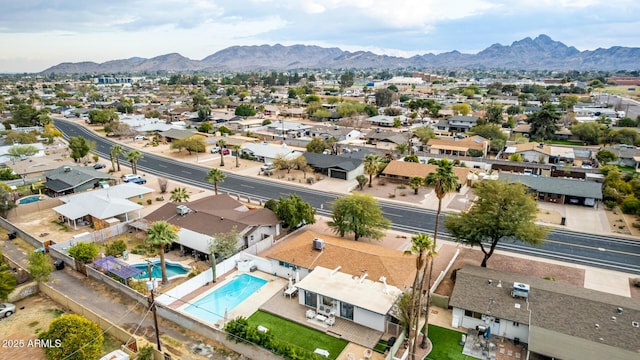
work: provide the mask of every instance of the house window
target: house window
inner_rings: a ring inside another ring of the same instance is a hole
[[[317,294],[309,291],[305,291],[305,305],[315,308],[317,307]]]
[[[279,265],[282,267],[289,268],[291,267],[291,264],[287,263],[288,262],[279,261]]]
[[[465,316],[470,317],[477,319],[481,319],[483,314],[475,312],[469,310],[465,310]]]
[[[341,302],[340,317],[345,318],[350,320],[354,320],[353,319],[354,306],[350,304],[343,302]]]

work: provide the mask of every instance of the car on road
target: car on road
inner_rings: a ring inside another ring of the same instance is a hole
[[[14,305],[10,303],[4,303],[0,304],[0,318],[3,317],[8,317],[15,313],[16,308],[15,305]]]
[[[106,167],[106,165],[101,163],[97,163],[93,165],[93,168],[97,170],[100,169],[102,169]]]
[[[129,180],[129,182],[137,184],[146,184],[147,180],[146,179],[141,177],[138,177],[131,180]]]
[[[122,176],[122,180],[125,182],[129,182],[135,179],[140,178],[141,178],[140,175],[134,174],[127,174]]]

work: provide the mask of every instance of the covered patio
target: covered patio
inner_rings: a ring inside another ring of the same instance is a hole
[[[101,259],[99,259],[93,262],[93,267],[98,270],[106,273],[114,275],[118,277],[123,280],[128,287],[128,279],[137,275],[143,273],[143,271],[134,266],[132,266],[127,263],[112,256],[108,256]]]

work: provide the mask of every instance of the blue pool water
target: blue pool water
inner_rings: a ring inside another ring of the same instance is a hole
[[[183,310],[194,316],[209,322],[214,323],[224,316],[225,310],[230,311],[236,307],[268,282],[267,280],[262,279],[246,274],[241,274],[233,279],[229,282],[188,306]]]
[[[168,278],[181,275],[185,275],[189,273],[190,269],[179,264],[165,261],[165,265]],[[132,266],[144,271],[143,272],[133,277],[136,279],[148,279],[148,268],[146,262],[141,264],[133,264]],[[162,274],[161,270],[160,261],[156,259],[156,261],[151,262],[152,273],[152,277],[160,279],[162,278]]]
[[[41,196],[39,195],[33,195],[31,196],[27,196],[22,198],[18,200],[18,204],[27,204],[39,201]]]

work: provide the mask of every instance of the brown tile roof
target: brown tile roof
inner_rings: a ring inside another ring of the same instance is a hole
[[[309,231],[306,231],[282,241],[271,248],[260,254],[260,256],[285,262],[309,269],[319,266],[331,269],[341,266],[341,272],[359,276],[366,272],[369,279],[376,281],[382,276],[386,277],[388,284],[395,286],[402,290],[411,286],[415,275],[415,255],[405,255],[402,251],[388,249],[377,245],[338,238]],[[324,250],[321,252],[312,248],[313,238],[322,238],[325,242]]]
[[[427,146],[439,149],[450,149],[455,150],[466,151],[469,149],[473,149],[485,152],[487,146],[489,145],[490,141],[479,136],[473,136],[462,139],[455,140],[451,139],[444,139],[440,138],[436,139],[428,139]]]
[[[518,153],[528,151],[533,151],[541,153],[547,155],[551,155],[551,148],[549,145],[543,144],[543,147],[539,147],[540,143],[534,142],[526,142],[528,143],[523,143],[517,144],[513,146],[515,149],[515,153]]]
[[[151,222],[159,220],[164,220],[170,223],[202,234],[211,235],[222,232],[227,232],[232,230],[234,225],[240,233],[249,227],[264,225],[275,225],[279,222],[275,214],[270,210],[261,208],[255,209],[249,209],[243,204],[225,194],[206,197],[192,202],[183,204],[173,203],[167,203],[155,211],[145,217],[146,222]],[[178,215],[176,211],[176,205],[185,205],[192,210],[189,214],[182,216]]]
[[[400,177],[408,177],[406,178],[419,177],[424,178],[429,174],[435,172],[437,169],[437,165],[408,162],[393,160],[386,167],[382,174],[385,175],[392,175]],[[470,172],[469,168],[454,167],[454,172],[458,178],[460,184],[464,184]]]

